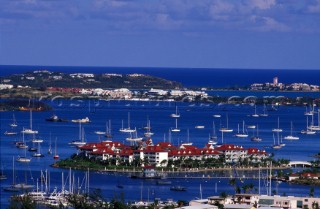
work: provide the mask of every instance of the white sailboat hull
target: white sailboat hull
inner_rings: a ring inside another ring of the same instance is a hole
[[[31,159],[29,158],[22,157],[18,157],[16,161],[19,162],[27,163],[31,162]]]
[[[315,131],[307,130],[303,130],[302,129],[301,134],[305,134],[310,135],[316,134],[316,132]]]
[[[143,138],[139,137],[137,138],[126,138],[127,141],[135,142],[140,141],[142,141]]]
[[[132,133],[136,131],[134,129],[124,128],[125,129],[121,129],[118,131],[125,133]]]
[[[223,128],[218,130],[221,132],[227,132],[228,133],[233,132],[233,129],[229,129]]]
[[[239,138],[244,138],[248,137],[248,134],[236,134],[235,136]]]
[[[286,140],[299,140],[299,137],[290,135],[287,136],[283,138]]]
[[[320,131],[320,126],[309,126],[308,129],[314,131]]]
[[[38,131],[30,129],[25,129],[20,133],[29,134],[38,134]]]

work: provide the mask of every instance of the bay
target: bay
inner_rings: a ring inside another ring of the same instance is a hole
[[[124,134],[119,132],[123,122],[126,127],[128,112],[130,115],[132,128],[136,127],[140,136],[143,132],[142,127],[146,126],[148,117],[151,122],[152,130],[155,134],[152,139],[154,143],[169,140],[168,130],[175,126],[175,121],[169,115],[175,111],[175,106],[178,106],[181,117],[178,122],[181,132],[172,134],[171,143],[177,146],[188,140],[187,134],[189,129],[189,140],[202,149],[208,140],[208,136],[212,131],[212,121],[216,123],[216,129],[226,124],[226,115],[228,115],[229,126],[236,130],[238,124],[245,120],[246,125],[259,125],[259,134],[263,141],[256,144],[249,139],[239,139],[230,134],[224,134],[223,143],[240,145],[246,148],[253,147],[264,149],[270,153],[274,153],[277,159],[284,158],[292,160],[298,160],[309,161],[314,159],[310,156],[320,151],[319,134],[313,136],[301,135],[299,141],[285,141],[286,146],[279,150],[274,150],[267,148],[273,145],[273,135],[271,130],[277,126],[277,119],[280,118],[280,126],[284,131],[282,135],[288,135],[290,131],[290,122],[293,121],[295,131],[298,132],[306,127],[305,107],[285,106],[279,106],[277,111],[269,112],[269,116],[256,118],[250,117],[254,112],[254,106],[246,104],[242,105],[200,103],[128,101],[80,100],[49,100],[45,101],[54,107],[54,111],[38,112],[33,112],[33,128],[39,131],[39,136],[45,140],[41,147],[46,157],[41,158],[33,158],[29,165],[16,163],[17,176],[20,181],[24,181],[26,175],[28,182],[35,182],[40,176],[40,171],[48,170],[51,174],[51,188],[57,187],[61,189],[61,172],[64,172],[64,176],[68,176],[68,170],[53,168],[49,166],[54,162],[52,155],[45,154],[49,146],[50,134],[52,143],[57,138],[57,145],[60,159],[64,159],[77,152],[75,148],[68,145],[70,141],[78,139],[79,128],[77,123],[58,123],[46,122],[45,119],[55,114],[64,119],[76,119],[89,117],[92,122],[84,125],[85,134],[88,142],[95,142],[102,140],[94,131],[105,130],[107,120],[111,120],[114,137],[114,141],[126,143]],[[90,189],[99,188],[106,199],[110,199],[123,192],[127,201],[152,199],[156,197],[165,200],[169,198],[188,201],[200,197],[200,183],[203,197],[219,195],[223,190],[230,194],[234,193],[233,187],[228,184],[229,178],[208,178],[208,175],[212,176],[216,175],[230,177],[232,171],[213,173],[183,173],[180,177],[190,176],[205,177],[196,179],[186,178],[173,179],[174,184],[180,184],[188,188],[187,192],[181,193],[170,191],[169,186],[158,186],[154,180],[147,181],[131,179],[127,173],[105,173],[92,171],[90,175]],[[10,194],[2,190],[5,186],[12,184],[12,157],[23,156],[23,151],[14,147],[14,142],[21,139],[21,135],[10,137],[2,134],[11,127],[8,127],[14,113],[19,126],[17,130],[21,131],[22,127],[29,127],[29,112],[6,112],[1,112],[1,162],[8,179],[1,182],[1,206],[7,206]],[[283,183],[273,185],[278,194],[308,196],[310,186],[295,185]],[[75,171],[77,176],[81,182],[84,176],[84,171]],[[127,186],[121,190],[115,186],[119,180]],[[243,173],[239,171],[239,175],[259,175],[255,172]],[[261,189],[262,194],[266,192],[266,183],[264,182]],[[257,186],[258,180],[246,180],[246,183],[252,182]],[[257,112],[262,113],[263,107],[257,105]],[[218,132],[218,141],[222,143],[222,136]],[[220,114],[222,118],[214,118],[213,114]],[[195,127],[200,125],[204,126],[203,130]],[[315,196],[319,195],[318,187],[315,191]],[[26,136],[26,140],[30,142],[30,136]]]

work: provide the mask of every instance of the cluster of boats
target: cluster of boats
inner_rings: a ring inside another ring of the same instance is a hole
[[[15,142],[16,147],[24,150],[24,156],[19,156],[16,158],[16,162],[27,163],[31,162],[32,158],[28,157],[27,156],[26,151],[33,152],[32,157],[36,157],[36,158],[40,157],[44,157],[44,155],[41,151],[41,144],[45,141],[37,136],[38,132],[39,133],[38,131],[33,129],[32,124],[32,111],[30,108],[30,128],[27,128],[23,127],[21,132],[22,136],[21,140]],[[14,130],[18,127],[14,114],[13,115],[13,123],[9,124],[12,129],[11,131],[6,131],[4,134],[9,136],[18,134],[18,132]],[[31,135],[31,139],[30,142],[31,142],[33,146],[31,147],[26,143],[25,139],[25,135]],[[53,157],[55,159],[59,159],[59,154],[58,156],[57,151],[56,142],[55,145],[55,153]],[[52,154],[51,142],[50,138],[50,143],[48,151],[48,154]]]

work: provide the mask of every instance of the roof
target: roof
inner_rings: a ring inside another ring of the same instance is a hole
[[[222,145],[215,148],[215,149],[223,151],[233,150],[240,151],[246,150],[241,146],[230,144],[224,144]]]
[[[313,173],[308,172],[307,173],[303,173],[302,172],[301,177],[318,177],[318,175]]]
[[[169,149],[167,148],[172,149],[178,149],[170,143],[168,142],[159,142],[155,145],[158,146],[164,149],[166,148]]]
[[[91,153],[92,155],[96,155],[111,154],[111,155],[115,154],[115,152],[109,148],[104,148],[106,149],[100,149],[96,150]]]
[[[197,156],[202,155],[202,153],[201,149],[188,150],[184,149],[179,149],[181,150],[172,150],[169,152],[169,156]]]
[[[79,147],[79,149],[84,150],[85,150],[102,149],[108,147],[114,147],[119,149],[121,148],[123,149],[127,147],[127,146],[123,144],[120,142],[104,141],[105,142],[91,143],[87,143],[84,145]]]
[[[247,154],[260,154],[265,155],[268,153],[264,150],[260,150],[256,148],[248,148],[247,150]]]
[[[158,152],[168,152],[168,151],[163,149],[163,148],[156,146],[147,146],[147,147],[139,149],[140,150],[136,150],[133,152],[141,152],[145,153],[150,152],[148,153],[153,152],[155,152],[153,153]]]
[[[203,148],[205,149],[202,149],[202,153],[205,155],[218,155],[222,154],[222,152],[214,149]]]

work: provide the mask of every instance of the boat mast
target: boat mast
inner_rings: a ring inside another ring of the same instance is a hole
[[[32,131],[32,110],[30,108],[30,128]]]
[[[128,112],[128,129],[130,129],[130,112]]]

